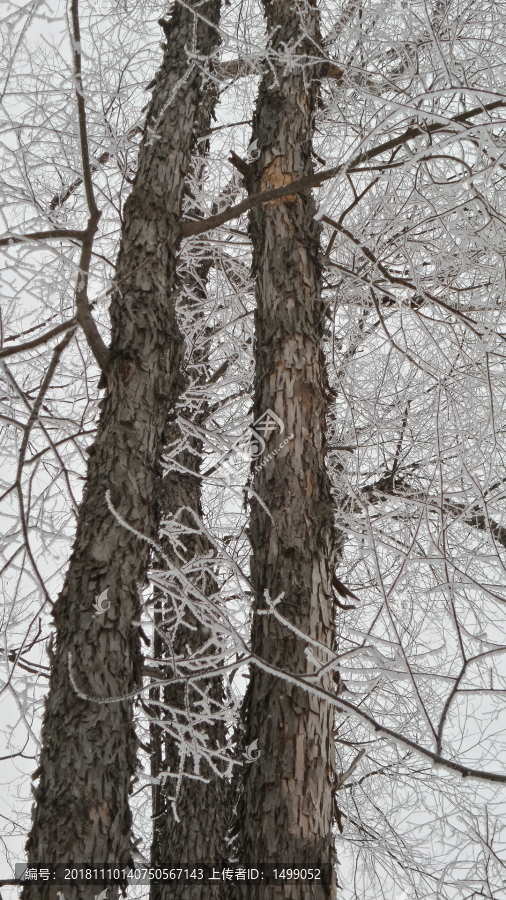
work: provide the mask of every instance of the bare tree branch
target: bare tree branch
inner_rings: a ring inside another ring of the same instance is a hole
[[[53,239],[72,239],[81,241],[85,239],[86,232],[81,230],[71,229],[54,229],[44,232],[34,232],[23,235],[11,235],[0,239],[0,246],[7,246],[18,243],[24,243],[30,241],[43,241]]]
[[[13,347],[0,349],[0,358],[4,358],[24,351],[29,350],[46,343],[54,337],[63,332],[69,329],[76,328],[78,323],[76,317],[67,322],[62,323],[35,339],[23,343]]]

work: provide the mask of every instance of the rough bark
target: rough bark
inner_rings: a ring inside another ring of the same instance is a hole
[[[170,861],[172,865],[215,863],[224,858],[227,818],[227,783],[213,772],[207,764],[201,764],[199,774],[209,779],[208,783],[183,778],[176,804],[178,823],[167,797],[174,795],[174,779],[170,778],[154,789],[153,806],[154,823],[151,856],[152,866]],[[175,515],[184,507],[194,510],[201,519],[201,479],[198,474],[200,447],[194,446],[194,453],[185,450],[178,458],[182,465],[195,471],[195,475],[171,472],[165,479],[161,500],[164,515]],[[154,723],[151,730],[152,752],[152,773],[155,777],[161,772],[179,772],[180,756],[174,738]],[[198,651],[209,638],[209,630],[188,611],[184,617],[190,628],[181,625],[172,636],[171,646],[175,657]],[[211,885],[187,884],[152,884],[150,894],[151,900],[205,900],[219,895],[219,889]],[[182,684],[152,689],[151,708],[161,720],[167,715],[163,708],[157,708],[156,701],[162,693],[163,702],[175,709],[185,710],[185,690]],[[159,602],[158,629],[154,643],[155,656],[165,665],[168,679],[173,675],[167,644],[161,636],[173,612],[170,604]],[[187,558],[200,557],[211,550],[204,536],[196,535],[184,540]],[[225,728],[221,722],[206,728],[207,747],[216,748],[225,743]],[[223,687],[220,677],[198,682],[200,687],[219,703],[223,700]],[[217,590],[212,576],[201,577],[199,587],[203,593]],[[183,513],[179,520],[195,529],[195,520],[190,513]],[[190,689],[186,698],[190,706],[202,698]],[[193,759],[187,758],[183,767],[186,773],[195,773]],[[177,425],[173,435],[177,439]]]
[[[169,861],[176,866],[186,863],[214,863],[224,858],[227,820],[227,784],[206,765],[202,765],[199,773],[210,780],[207,784],[187,778],[183,779],[176,806],[178,822],[167,796],[174,793],[174,778],[153,787],[153,834],[150,863],[155,866]],[[203,517],[201,497],[202,481],[200,470],[202,444],[192,438],[191,448],[179,454],[177,460],[186,472],[171,471],[161,479],[157,493],[160,520],[174,516],[191,529],[195,529],[196,521],[188,509]],[[178,772],[180,763],[179,752],[174,739],[154,722],[151,727],[151,773],[155,778],[162,772]],[[184,618],[191,628],[180,626],[171,637],[171,649],[176,656],[185,655],[187,647],[193,653],[203,646],[209,638],[208,628],[187,611]],[[219,895],[219,889],[212,885],[151,884],[150,900],[202,900]],[[172,677],[171,656],[164,632],[173,615],[172,604],[159,596],[156,613],[156,626],[153,641],[153,656],[166,666],[167,678]],[[180,684],[151,689],[151,714],[162,720],[168,716],[163,707],[157,706],[156,701],[162,699],[167,706],[183,710],[185,706],[184,687]],[[208,135],[218,92],[209,88],[200,107],[196,129],[196,136]],[[204,534],[191,534],[182,539],[187,560],[200,557],[212,550]],[[200,264],[196,280],[190,275],[187,279],[190,297],[203,299],[204,289],[212,262],[211,256]],[[224,746],[226,728],[220,723],[205,729],[209,748]],[[219,677],[198,684],[219,702],[223,700],[223,686]],[[182,435],[176,421],[168,422],[165,430],[168,446],[177,444]],[[208,575],[200,578],[198,586],[203,593],[216,591],[215,580]],[[159,542],[166,555],[176,564],[169,541],[161,535]],[[203,350],[195,361],[201,366],[207,363],[207,351]],[[194,773],[193,759],[187,758],[184,768],[186,773]],[[203,422],[209,412],[205,407],[197,417],[197,422]],[[187,700],[190,704],[201,699],[190,690]],[[196,299],[188,299],[187,304],[191,311]],[[209,148],[199,141],[200,152]],[[192,416],[191,411],[184,410],[183,415]]]
[[[250,212],[250,225],[256,278],[255,419],[271,408],[284,424],[285,432],[271,434],[264,455],[271,454],[292,432],[294,436],[253,478],[254,490],[269,509],[270,516],[254,498],[251,502],[252,581],[255,593],[251,642],[254,653],[286,672],[304,674],[314,671],[304,654],[304,644],[271,616],[260,615],[266,589],[273,600],[283,594],[277,610],[298,628],[330,647],[333,639],[333,609],[331,581],[335,552],[332,500],[325,462],[326,369],[322,348],[324,309],[320,294],[319,227],[314,219],[315,206],[309,190],[267,203]],[[246,766],[239,803],[240,851],[243,862],[312,867],[333,862],[332,809],[334,766],[332,734],[333,714],[329,705],[253,666],[243,710],[246,745],[258,739],[259,761]],[[275,62],[261,82],[253,126],[253,140],[258,140],[259,157],[251,166],[247,181],[251,193],[284,185],[312,173],[311,150],[318,84],[300,69],[287,69]],[[297,53],[313,53],[319,42],[318,15],[313,3],[296,7],[287,0],[263,0],[272,50],[297,45]],[[250,888],[249,899],[335,898],[335,885],[280,884]]]
[[[163,62],[156,81],[140,152],[137,176],[125,209],[116,279],[122,286],[113,296],[111,307],[112,335],[107,393],[90,459],[73,551],[64,587],[54,607],[56,642],[42,733],[42,746],[31,833],[27,844],[29,864],[77,862],[128,864],[131,858],[132,838],[128,796],[136,765],[136,739],[133,727],[133,701],[129,696],[141,683],[141,657],[136,622],[139,612],[138,585],[144,581],[149,557],[149,544],[119,522],[108,506],[106,493],[110,491],[110,502],[130,528],[150,537],[155,535],[156,511],[153,494],[168,406],[174,404],[183,386],[180,372],[183,344],[175,316],[176,258],[184,180],[189,164],[194,124],[202,92],[201,74],[188,60],[186,47],[206,56],[219,42],[217,30],[178,4],[169,23],[162,23],[168,37]],[[57,885],[26,884],[23,898],[56,898]],[[95,897],[96,886],[65,887],[65,899]],[[220,0],[208,0],[198,9],[210,22],[218,22]],[[110,609],[96,616],[92,603],[106,589]]]

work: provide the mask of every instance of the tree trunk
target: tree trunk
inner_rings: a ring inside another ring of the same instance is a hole
[[[187,777],[182,780],[174,808],[167,798],[174,795],[175,778],[165,778],[164,783],[153,787],[153,836],[151,852],[151,865],[158,866],[170,860],[172,865],[214,863],[224,858],[227,820],[227,783],[213,772],[209,765],[201,764],[199,774],[210,780],[207,784]],[[196,521],[189,509],[202,519],[200,463],[202,451],[201,443],[192,438],[192,449],[178,454],[177,461],[187,472],[170,471],[161,481],[158,493],[160,519],[176,516],[189,529],[196,529]],[[180,625],[168,641],[164,634],[175,616],[171,601],[159,595],[153,646],[155,658],[166,665],[166,678],[173,677],[171,662],[173,653],[176,657],[199,651],[209,639],[209,629],[187,609],[183,618],[191,627]],[[165,772],[179,773],[180,755],[175,739],[160,725],[153,723],[151,727],[152,775],[156,777]],[[169,884],[151,884],[150,900],[202,900],[219,895],[219,889],[211,885],[186,885],[173,882]],[[164,706],[185,711],[185,687],[181,684],[153,688],[150,693],[151,714],[160,720],[167,719],[166,709],[156,704],[162,695]],[[194,533],[181,538],[187,560],[201,557],[212,549],[204,535]],[[207,745],[211,750],[225,744],[225,725],[219,722],[201,729],[207,736]],[[209,133],[211,116],[217,97],[209,92],[200,113],[196,132]],[[199,682],[199,687],[221,704],[224,696],[222,680],[218,677]],[[193,296],[202,295],[201,285],[206,283],[212,259],[208,258],[199,266],[198,283],[191,283]],[[216,591],[215,579],[207,573],[198,577],[196,585],[203,594]],[[169,444],[176,444],[181,437],[179,425],[167,422],[166,435]],[[162,536],[158,541],[173,564],[178,565],[169,541]],[[193,759],[189,757],[183,762],[186,775],[194,773]],[[190,706],[202,698],[190,689],[186,698]],[[208,411],[206,407],[196,418],[200,424],[206,418]],[[207,354],[205,350],[196,361],[205,365]]]
[[[175,778],[166,778],[162,786],[154,786],[154,818],[151,865],[173,865],[215,863],[225,857],[227,782],[215,774],[207,763],[202,762],[197,773],[209,780],[207,784],[184,776],[174,806],[167,799],[175,794]],[[171,636],[170,644],[162,637],[168,621],[174,618],[172,605],[165,600],[161,606],[154,647],[161,662],[165,662],[167,678],[173,677],[169,648],[176,657],[185,657],[188,649],[191,653],[198,652],[209,639],[209,629],[187,609],[183,618],[190,628],[180,625]],[[198,475],[199,459],[191,451],[186,451],[177,458],[186,467],[195,469],[196,475],[171,472],[164,480],[163,505],[165,515],[177,514],[183,506],[195,511],[202,519],[201,496],[201,479]],[[150,732],[154,755],[152,773],[155,777],[161,772],[179,773],[180,765],[180,751],[174,738],[160,726],[153,724]],[[220,895],[212,885],[172,883],[151,885],[150,900],[204,900]],[[153,697],[151,707],[159,719],[168,719],[164,707],[157,708],[156,701],[161,693],[166,706],[185,712],[185,699],[190,709],[202,698],[192,688],[185,694],[185,686],[181,683],[156,689],[158,696]],[[225,744],[225,725],[218,723],[200,728],[201,733],[206,733],[208,749],[215,749]],[[211,549],[203,534],[184,539],[188,559],[201,557]],[[199,687],[220,705],[225,697],[221,677],[199,680]],[[197,585],[202,593],[216,590],[216,585],[208,573],[198,579]],[[182,767],[187,776],[195,773],[193,757],[187,757]],[[195,528],[195,518],[186,511],[178,518],[187,526]]]
[[[252,629],[252,650],[270,664],[290,673],[306,674],[315,671],[304,655],[304,643],[271,615],[258,615],[265,607],[265,590],[273,600],[284,595],[277,609],[286,619],[327,646],[332,646],[334,620],[331,583],[335,553],[335,543],[330,485],[325,466],[325,424],[326,372],[322,346],[325,312],[320,290],[319,227],[314,219],[315,205],[309,192],[258,206],[249,216],[256,278],[256,364],[254,410],[256,420],[270,408],[284,422],[284,433],[277,430],[269,437],[264,456],[279,450],[254,476],[253,488],[269,510],[270,517],[255,499],[251,500],[252,581],[255,593]],[[253,667],[243,709],[246,745],[258,739],[259,760],[246,765],[239,804],[240,850],[244,863],[312,867],[333,862],[332,807],[334,773],[333,714],[329,705],[280,679]],[[311,151],[318,86],[308,69],[286,67],[275,61],[261,81],[252,133],[260,153],[246,177],[251,192],[280,186],[312,173]],[[283,53],[285,44],[315,58],[320,43],[317,12],[313,4],[295,6],[287,0],[264,0],[271,50]],[[284,884],[251,888],[250,898],[335,898],[335,885]],[[279,445],[293,435],[282,449]]]
[[[189,166],[195,120],[202,93],[201,75],[188,59],[185,47],[207,56],[220,41],[217,30],[178,4],[169,23],[163,23],[168,42],[149,109],[134,188],[126,204],[116,278],[120,285],[111,303],[112,337],[108,390],[90,460],[74,546],[65,585],[54,607],[56,644],[42,732],[42,748],[32,827],[27,846],[29,863],[115,863],[119,868],[129,863],[133,846],[128,794],[137,763],[132,694],[141,683],[141,658],[137,622],[139,611],[138,585],[143,583],[149,559],[149,544],[130,529],[153,538],[156,532],[154,489],[168,406],[173,406],[183,386],[180,370],[183,344],[175,316],[176,256],[184,178]],[[23,898],[55,898],[58,885],[26,884]],[[98,890],[95,886],[65,887],[65,898],[93,898]],[[209,0],[198,7],[208,21],[218,22],[221,0]],[[110,609],[97,615],[92,602],[106,590]],[[111,502],[128,527],[118,520],[107,505],[107,491]]]

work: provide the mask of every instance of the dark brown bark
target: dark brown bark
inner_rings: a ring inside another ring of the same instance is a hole
[[[213,772],[210,766],[202,763],[198,773],[208,779],[208,784],[184,777],[176,803],[178,823],[168,797],[174,796],[175,778],[169,778],[154,790],[153,813],[154,817],[151,859],[153,865],[170,862],[176,866],[191,863],[215,863],[224,857],[227,820],[227,781]],[[202,518],[199,454],[202,449],[195,444],[194,453],[186,451],[178,456],[179,463],[196,474],[169,473],[165,480],[161,499],[164,516],[179,514],[179,520],[194,530],[196,523],[190,512],[180,513],[184,506]],[[171,636],[171,648],[175,657],[186,657],[188,648],[191,653],[197,652],[209,640],[209,629],[187,609],[184,618],[190,628],[181,625]],[[161,772],[179,772],[180,756],[175,739],[155,723],[151,730],[153,757],[152,773],[155,777]],[[211,885],[187,884],[152,884],[150,895],[152,900],[202,900],[220,895],[219,889]],[[167,641],[162,637],[167,623],[174,616],[171,603],[159,601],[158,630],[154,642],[155,655],[165,666],[167,678],[174,678]],[[185,712],[185,688],[181,683],[152,690],[151,709],[159,719],[167,719],[167,713],[155,703],[161,697],[165,705]],[[204,535],[194,535],[184,540],[187,559],[199,558],[211,549]],[[215,749],[225,744],[225,728],[221,722],[205,728],[208,748]],[[199,687],[208,692],[208,696],[221,704],[224,694],[220,676],[199,681]],[[211,572],[196,579],[196,585],[202,593],[214,592],[217,588]],[[186,697],[189,707],[202,699],[200,695],[190,688]],[[184,768],[186,774],[195,772],[193,758],[186,758]],[[177,425],[171,434],[177,439]],[[166,543],[164,549],[170,551]]]
[[[207,784],[188,778],[183,779],[176,803],[178,822],[168,797],[174,795],[175,780],[171,777],[153,788],[153,835],[151,851],[151,865],[159,865],[169,860],[176,866],[186,863],[214,863],[222,859],[225,853],[227,792],[227,783],[213,772],[210,766],[202,764],[199,773],[209,780]],[[160,520],[176,517],[191,530],[197,529],[194,513],[202,520],[203,514],[201,498],[202,480],[200,473],[202,446],[199,441],[191,439],[191,448],[178,454],[177,461],[184,471],[171,471],[161,480],[157,493]],[[156,625],[153,642],[154,655],[166,669],[167,678],[173,677],[171,662],[172,654],[185,656],[187,651],[196,652],[209,640],[209,630],[188,609],[184,617],[190,628],[181,625],[170,637],[170,646],[164,634],[174,613],[172,604],[160,596],[157,602]],[[151,727],[152,774],[155,778],[162,772],[178,773],[180,762],[179,751],[174,738],[159,725],[153,723]],[[150,900],[205,900],[219,895],[219,889],[212,885],[151,884]],[[154,687],[150,693],[151,713],[161,720],[168,718],[164,707],[157,706],[156,701],[162,699],[165,705],[185,711],[185,693],[183,684]],[[213,258],[207,257],[199,267],[196,279],[191,274],[186,278],[189,297],[186,301],[186,312],[194,317],[199,315],[199,302],[204,299],[204,289]],[[218,91],[209,88],[201,104],[195,130],[196,138],[209,134]],[[201,557],[212,549],[204,534],[193,533],[182,539],[186,560]],[[209,749],[224,746],[225,728],[221,722],[205,728]],[[216,677],[199,682],[199,686],[218,702],[223,700],[222,678]],[[215,591],[217,587],[211,572],[196,579],[196,587],[204,594]],[[182,435],[177,422],[168,422],[165,430],[168,446],[176,446]],[[178,564],[168,540],[162,535],[158,542],[173,565]],[[192,362],[202,368],[208,361],[205,349]],[[202,698],[190,689],[186,698],[190,706]],[[194,773],[193,759],[186,758],[184,768],[186,774]],[[205,406],[197,417],[197,423],[202,423],[210,411]],[[209,149],[199,141],[200,153]],[[183,416],[192,417],[191,410],[183,410]]]
[[[183,346],[175,315],[176,261],[185,173],[189,165],[194,124],[202,93],[201,74],[189,65],[185,47],[192,48],[195,18],[188,8],[178,5],[167,28],[170,34],[147,118],[135,183],[125,209],[116,280],[123,285],[113,296],[111,307],[112,333],[107,392],[90,461],[73,551],[64,587],[54,607],[56,642],[42,734],[42,747],[32,826],[27,846],[29,863],[71,862],[129,864],[133,840],[128,795],[137,763],[131,694],[141,684],[141,657],[136,622],[139,612],[138,585],[145,580],[150,545],[118,521],[108,506],[106,496],[129,527],[153,538],[156,526],[154,489],[168,407],[174,404],[184,385],[180,375]],[[196,32],[197,53],[207,55],[219,41],[217,31],[198,17]],[[24,886],[24,898],[56,898],[57,886],[33,884]],[[218,22],[220,0],[208,0],[198,9],[210,22]],[[96,886],[66,887],[65,898],[94,898]],[[111,609],[97,616],[93,607],[94,599],[107,589]],[[174,90],[185,72],[189,76]]]
[[[271,434],[265,454],[272,453],[290,434],[294,436],[254,477],[254,489],[269,509],[270,517],[256,500],[251,501],[252,580],[255,592],[252,632],[252,650],[260,657],[288,673],[306,674],[315,671],[304,655],[304,643],[271,616],[258,615],[266,606],[263,593],[267,590],[273,600],[283,595],[277,608],[288,621],[329,647],[333,638],[332,572],[336,553],[330,485],[325,466],[325,415],[326,373],[322,348],[324,309],[320,294],[319,227],[314,219],[315,206],[309,190],[259,206],[250,214],[250,231],[253,244],[257,302],[256,333],[255,419],[271,408],[284,423],[285,432]],[[239,812],[241,858],[246,862],[312,867],[333,862],[332,795],[334,782],[333,713],[329,704],[253,666],[243,711],[246,745],[257,739],[260,759],[245,768]],[[300,70],[288,71],[274,62],[277,82],[269,69],[261,82],[252,132],[261,153],[248,178],[250,193],[282,186],[312,174],[311,150],[318,85]],[[313,4],[297,8],[287,0],[264,0],[272,50],[296,44],[298,53],[314,52],[315,43],[303,38],[303,29],[319,44],[318,15]],[[284,885],[253,887],[247,897],[269,900],[276,898],[334,898],[335,885]]]

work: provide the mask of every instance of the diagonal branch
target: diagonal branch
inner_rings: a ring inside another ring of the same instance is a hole
[[[344,166],[340,165],[293,181],[289,184],[276,188],[254,194],[246,198],[239,203],[228,207],[217,214],[201,220],[195,220],[183,219],[181,223],[181,233],[183,238],[198,235],[215,228],[239,216],[253,208],[265,203],[299,193],[317,186],[333,177],[343,170]]]
[[[352,232],[339,222],[325,215],[322,220],[346,236],[361,250],[364,255],[381,273],[385,279],[392,284],[401,286],[421,295],[464,322],[474,334],[481,338],[484,336],[485,330],[476,320],[448,304],[444,301],[422,288],[418,288],[411,280],[393,276],[370,249],[364,241],[354,236]],[[496,335],[506,342],[506,335],[500,332],[494,331]],[[481,327],[483,331],[477,330]]]
[[[28,350],[32,349],[42,344],[47,342],[59,334],[69,329],[76,327],[78,319],[74,318],[69,321],[61,323],[43,334],[37,338],[17,345],[13,347],[0,350],[0,359]]]
[[[183,219],[181,223],[181,236],[184,238],[201,234],[218,227],[250,210],[262,204],[305,191],[317,186],[343,172],[352,172],[358,165],[407,142],[415,137],[434,133],[447,128],[452,122],[463,123],[483,112],[506,106],[506,101],[500,100],[478,107],[454,117],[443,123],[435,123],[425,127],[413,126],[397,137],[357,155],[350,163],[341,165],[295,180],[287,185],[252,195],[235,205],[229,207],[217,214],[201,220]]]
[[[45,232],[34,232],[23,235],[10,235],[0,239],[0,246],[9,246],[10,244],[21,243],[28,241],[42,241],[52,239],[60,239],[65,238],[83,241],[86,231],[74,229],[53,229]]]
[[[390,471],[373,483],[362,488],[361,493],[367,496],[370,503],[375,504],[385,498],[404,499],[409,501],[422,502],[437,510],[441,508],[439,501],[423,492],[411,491],[407,485],[405,477],[401,475],[396,477],[394,482],[394,473]],[[459,504],[442,495],[442,507],[444,511],[453,513],[468,526],[483,532],[487,532],[506,550],[506,528],[484,514],[479,506],[475,506],[470,509],[463,504]]]
[[[348,712],[356,719],[366,725],[379,736],[396,744],[411,750],[433,764],[460,774],[463,778],[470,777],[483,781],[506,784],[506,774],[473,769],[445,757],[423,746],[404,735],[382,724],[366,711],[340,696],[336,696],[322,687],[313,683],[309,684],[304,677],[286,673],[276,668],[254,654],[250,654],[250,662],[262,670],[291,684],[309,691],[315,696],[325,700],[337,708]]]
[[[33,570],[46,600],[52,605],[52,602],[32,551],[30,542],[28,525],[22,489],[22,473],[31,431],[37,419],[45,396],[49,388],[61,357],[72,338],[73,332],[69,331],[53,351],[51,362],[45,375],[25,426],[19,454],[18,465],[15,484],[19,502],[21,526],[23,534],[26,551],[32,565]]]
[[[406,143],[410,140],[418,136],[429,135],[448,128],[451,123],[464,123],[478,115],[486,111],[491,111],[498,108],[506,107],[506,101],[502,99],[472,109],[466,112],[462,113],[450,118],[445,122],[434,123],[423,127],[416,125],[411,126],[400,135],[375,147],[361,153],[356,156],[347,167],[347,171],[352,171],[360,164],[378,156],[387,151],[398,147]]]
[[[361,749],[347,770],[343,773],[337,776],[336,783],[336,790],[339,790],[347,779],[352,775],[361,759],[366,753],[365,749]]]

